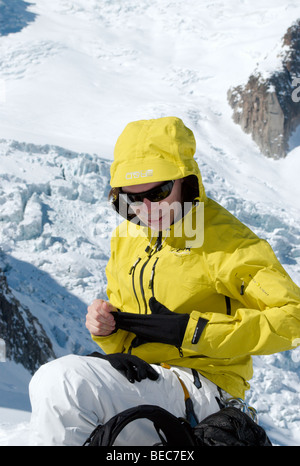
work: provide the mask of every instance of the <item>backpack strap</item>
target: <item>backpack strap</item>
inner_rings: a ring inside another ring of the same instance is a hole
[[[195,446],[195,442],[191,428],[184,418],[178,418],[159,406],[153,405],[139,405],[139,406],[128,409],[114,416],[105,424],[97,426],[90,436],[86,441],[83,446],[112,446],[117,437],[127,424],[137,419],[146,418],[153,422],[155,428],[160,438],[164,445],[179,446],[177,445],[191,446]],[[165,438],[162,437],[160,430],[164,434]]]

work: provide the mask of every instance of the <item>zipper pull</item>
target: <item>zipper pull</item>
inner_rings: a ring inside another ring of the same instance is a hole
[[[244,282],[243,280],[240,291],[240,295],[244,295],[244,291],[245,285],[244,287]]]
[[[139,262],[141,259],[139,256],[138,259],[136,261],[131,267],[129,271],[129,274],[130,276],[133,272],[136,266]]]

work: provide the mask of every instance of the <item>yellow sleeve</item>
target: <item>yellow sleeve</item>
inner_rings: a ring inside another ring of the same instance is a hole
[[[214,265],[212,275],[217,292],[226,296],[241,304],[232,315],[214,313],[212,309],[204,312],[192,311],[182,346],[186,356],[195,354],[217,358],[232,358],[245,355],[253,355],[270,354],[292,349],[300,342],[300,289],[292,280],[280,264],[268,243],[263,240],[247,240],[243,246],[231,254],[224,253],[220,258],[218,266]],[[200,317],[202,324],[202,334],[195,344],[195,334]]]

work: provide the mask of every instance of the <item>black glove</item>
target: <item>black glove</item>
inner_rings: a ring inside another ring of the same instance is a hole
[[[116,328],[125,330],[133,333],[137,335],[139,344],[149,342],[158,342],[173,345],[177,347],[181,347],[183,339],[189,318],[189,314],[180,314],[172,312],[153,297],[149,299],[149,304],[152,314],[147,315],[143,314],[136,314],[123,312],[113,313],[116,323]]]
[[[108,360],[112,366],[128,379],[129,382],[134,383],[135,380],[139,382],[144,379],[148,378],[152,380],[158,380],[159,375],[152,366],[145,361],[140,358],[136,356],[124,353],[117,353],[105,355],[98,352],[91,353],[87,356],[97,357],[103,359]]]

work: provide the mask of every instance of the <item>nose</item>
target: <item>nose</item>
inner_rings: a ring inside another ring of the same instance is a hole
[[[146,198],[145,199],[144,197],[143,202],[146,206],[148,210],[151,209],[151,205],[152,205],[151,201]]]
[[[148,216],[148,219],[158,219],[162,212],[159,203],[153,203],[147,199],[145,198],[144,197],[143,203],[146,212]]]

